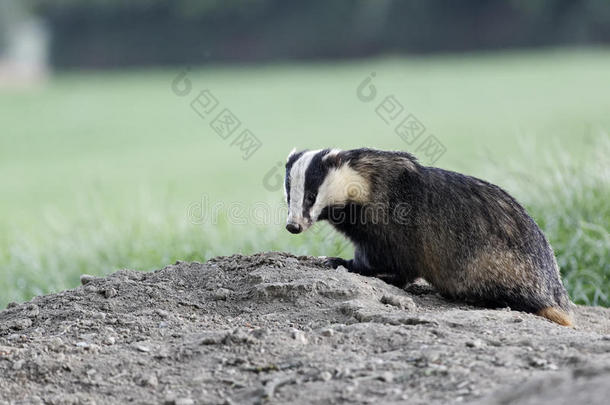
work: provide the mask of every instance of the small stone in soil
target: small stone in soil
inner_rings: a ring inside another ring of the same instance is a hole
[[[96,277],[91,275],[85,274],[84,274],[80,276],[80,281],[82,285],[85,285],[95,280]]]

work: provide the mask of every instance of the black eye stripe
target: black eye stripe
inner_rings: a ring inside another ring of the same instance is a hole
[[[317,197],[317,192],[309,192],[305,194],[304,200],[307,204],[306,205],[310,206],[314,204]]]
[[[288,206],[290,203],[291,183],[290,178],[290,169],[288,169],[286,170],[285,181],[285,185],[287,200]]]
[[[323,159],[329,152],[328,148],[316,154],[312,159],[305,173],[305,179],[303,203],[303,214],[305,217],[309,217],[309,211],[315,202],[320,188],[329,170],[329,166],[324,164]]]
[[[291,187],[291,183],[290,179],[292,168],[297,161],[303,156],[306,150],[294,154],[290,156],[286,164],[285,185],[286,192],[287,196],[287,204],[290,205],[291,198],[290,197]]]

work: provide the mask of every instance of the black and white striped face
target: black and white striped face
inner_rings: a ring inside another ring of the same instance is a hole
[[[324,209],[333,206],[344,204],[350,201],[363,202],[368,199],[368,185],[362,176],[349,166],[349,162],[342,160],[342,151],[325,149],[321,150],[293,152],[288,156],[286,167],[285,190],[289,212],[286,229],[295,234],[303,232],[319,219]]]

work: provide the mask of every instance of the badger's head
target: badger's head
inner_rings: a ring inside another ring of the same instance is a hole
[[[321,219],[326,210],[338,206],[343,206],[349,203],[366,203],[369,199],[369,182],[351,166],[348,155],[343,151],[324,149],[326,150],[304,151],[298,152],[294,150],[288,157],[286,165],[285,190],[289,212],[286,227],[289,232],[297,234],[307,230],[312,224]]]

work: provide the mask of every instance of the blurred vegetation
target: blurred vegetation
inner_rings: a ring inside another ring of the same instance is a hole
[[[303,58],[342,58],[401,53],[422,53],[522,47],[597,44],[610,43],[610,3],[606,0],[474,0],[465,1],[445,0],[307,0],[130,0],[24,0],[33,11],[47,19],[53,32],[52,60],[56,67],[108,67],[192,63],[216,61],[252,61]]]
[[[392,94],[446,146],[447,151],[435,165],[464,172],[499,184],[521,200],[545,231],[555,249],[567,288],[575,302],[609,306],[610,277],[609,256],[610,201],[609,166],[610,95],[602,85],[610,82],[610,52],[601,50],[513,52],[499,54],[370,59],[356,62],[207,67],[189,71],[193,94],[181,97],[172,92],[172,82],[181,69],[120,72],[62,73],[44,86],[0,91],[0,109],[3,113],[0,134],[0,304],[78,285],[81,273],[107,274],[121,268],[151,270],[178,260],[204,260],[217,255],[280,249],[298,254],[351,256],[351,248],[338,236],[323,230],[293,237],[284,230],[283,220],[262,223],[245,216],[245,225],[229,217],[228,206],[233,202],[249,208],[260,201],[278,207],[283,199],[282,190],[265,188],[263,178],[294,147],[369,147],[413,151],[375,114],[376,103],[364,103],[356,97],[356,87],[372,72],[377,72],[374,83],[381,97]],[[208,123],[191,109],[190,101],[206,87],[263,141],[263,147],[249,160],[243,161],[238,150],[213,132]],[[225,204],[215,224],[190,210],[206,198]]]

